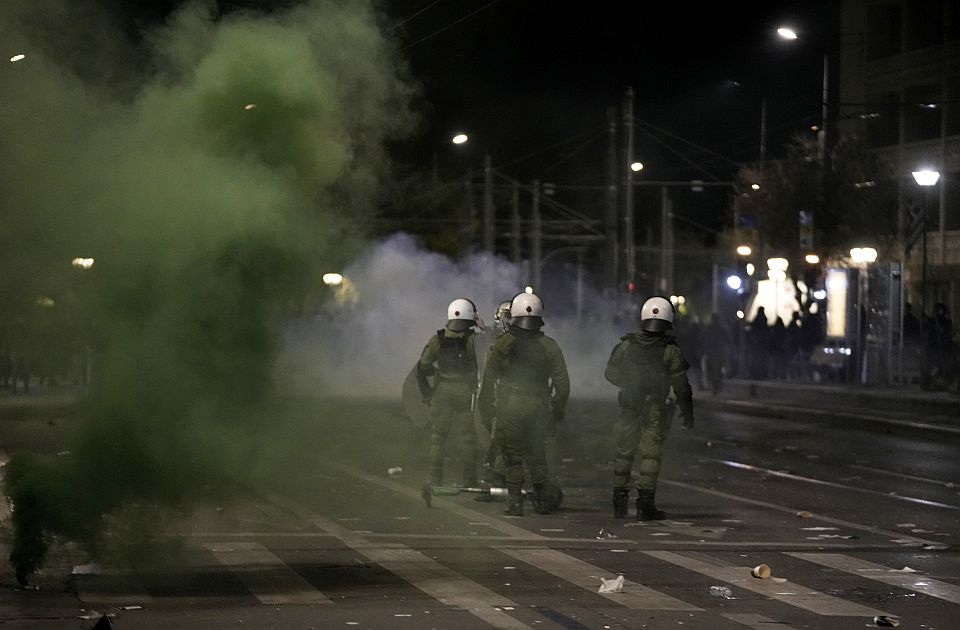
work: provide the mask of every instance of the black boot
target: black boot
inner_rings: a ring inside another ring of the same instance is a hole
[[[647,490],[640,490],[637,502],[637,521],[662,520],[666,518],[666,514],[662,510],[658,510],[655,505],[655,491]]]
[[[614,518],[626,518],[628,514],[629,490],[617,488],[613,490],[613,498]]]
[[[523,497],[521,489],[519,486],[512,486],[508,488],[507,504],[503,514],[509,516],[523,516]]]
[[[543,515],[552,513],[553,511],[548,489],[545,485],[539,484],[541,485],[534,485],[534,491],[532,501],[534,507],[537,514]]]

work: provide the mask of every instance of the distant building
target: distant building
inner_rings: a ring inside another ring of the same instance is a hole
[[[960,310],[960,4],[954,0],[843,0],[841,7],[838,63],[833,66],[839,70],[837,108],[839,129],[859,134],[893,166],[899,180],[898,225],[901,246],[909,234],[911,207],[922,208],[923,198],[911,172],[925,166],[941,172],[940,182],[928,192],[928,272],[926,312],[931,313],[934,302],[946,302],[955,318]],[[919,239],[907,259],[908,299],[920,310],[921,247]]]

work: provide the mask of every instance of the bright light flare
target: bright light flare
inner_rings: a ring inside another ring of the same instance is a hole
[[[794,40],[798,39],[798,35],[794,29],[784,26],[777,29],[777,34],[782,38],[788,40]]]
[[[741,278],[736,275],[731,275],[726,278],[726,283],[729,288],[733,290],[738,290],[741,288],[743,283]]]
[[[243,106],[245,111],[249,111],[254,109],[258,106],[254,103],[249,103]]]
[[[324,284],[328,286],[337,286],[341,285],[344,279],[342,275],[338,273],[325,273],[322,278]]]
[[[737,254],[741,256],[750,256],[752,253],[752,248],[747,245],[739,245],[736,250]]]
[[[87,258],[80,257],[74,258],[71,262],[72,266],[79,268],[84,270],[89,269],[93,266],[95,262],[95,258]]]
[[[820,257],[815,254],[807,254],[805,257],[805,261],[809,264],[818,264],[820,261]]]
[[[743,310],[737,310],[736,314],[738,319],[743,319],[745,316],[745,314]]]
[[[632,171],[637,172],[643,170],[644,166],[642,162],[637,161],[632,163],[631,163],[630,167]]]
[[[770,269],[767,273],[769,279],[776,282],[781,282],[786,280],[786,275],[785,271],[781,270]]]
[[[454,135],[451,141],[453,144],[460,145],[466,143],[469,139],[468,135],[464,133],[459,133]]]
[[[818,289],[813,292],[813,297],[817,300],[822,300],[826,298],[827,294],[826,290],[822,289]]]
[[[771,258],[767,259],[767,265],[768,269],[775,271],[779,271],[784,272],[789,268],[789,262],[784,258]]]
[[[751,189],[755,191],[756,191],[760,189],[760,185],[758,183],[755,183],[751,184]]]
[[[877,256],[877,249],[870,247],[866,247],[862,248],[852,248],[850,251],[851,260],[855,263],[859,264],[876,262]]]
[[[533,288],[530,286],[526,286],[524,290],[525,293],[528,294],[533,294],[534,292]]]
[[[936,184],[940,177],[940,173],[937,171],[926,169],[912,172],[912,175],[919,186],[932,186]]]
[[[748,263],[745,267],[746,273],[747,271],[748,276],[753,276],[756,270],[756,266],[752,263]]]
[[[15,63],[24,59],[25,59],[26,55],[24,54],[15,54],[17,55],[13,55],[10,59],[10,62]]]

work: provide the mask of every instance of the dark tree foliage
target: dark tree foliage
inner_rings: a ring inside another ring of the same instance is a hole
[[[793,259],[808,253],[800,251],[800,212],[804,211],[813,213],[813,250],[823,258],[846,253],[853,246],[870,245],[882,251],[893,243],[896,231],[895,183],[891,168],[855,136],[842,136],[828,151],[825,160],[820,159],[817,141],[795,136],[784,159],[743,167],[737,175],[738,192],[734,204],[735,216],[752,215],[756,220],[756,228],[764,243],[769,249]],[[755,183],[761,185],[758,191],[750,187]]]

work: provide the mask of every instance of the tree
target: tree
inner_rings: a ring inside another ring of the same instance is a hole
[[[813,217],[812,250],[823,258],[844,254],[853,246],[872,245],[881,251],[894,245],[896,227],[895,182],[892,170],[856,136],[843,136],[828,150],[825,160],[820,158],[817,141],[797,136],[787,147],[786,156],[781,160],[745,166],[738,173],[734,212],[742,225],[754,220],[762,243],[752,243],[755,247],[762,244],[777,254],[796,259],[809,252],[800,250],[800,212],[811,212]],[[760,189],[751,188],[757,183]]]

